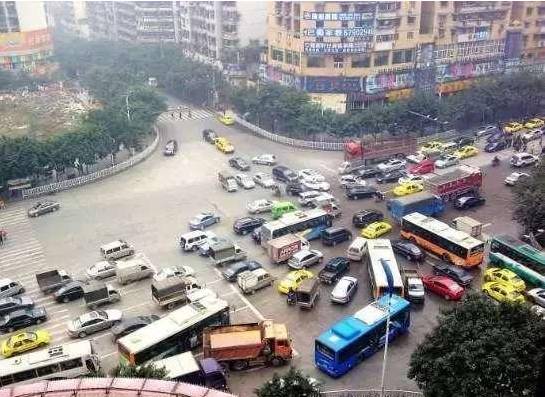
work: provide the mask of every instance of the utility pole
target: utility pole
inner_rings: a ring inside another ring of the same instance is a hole
[[[126,103],[126,107],[127,119],[129,123],[131,120],[130,114],[129,101],[129,92],[127,92],[126,96],[125,94]]]

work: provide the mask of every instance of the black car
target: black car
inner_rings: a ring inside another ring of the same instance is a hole
[[[160,319],[160,317],[156,315],[148,315],[146,316],[140,316],[127,318],[123,319],[120,323],[112,327],[111,331],[115,340],[125,336],[151,323]]]
[[[484,197],[476,196],[465,196],[457,198],[454,202],[454,207],[461,210],[483,205],[486,201]]]
[[[272,168],[272,174],[273,178],[279,181],[287,183],[297,181],[299,177],[298,177],[297,173],[288,167],[280,165],[279,165]]]
[[[310,190],[304,185],[298,181],[291,181],[293,182],[289,182],[286,186],[286,193],[290,195],[296,196],[300,194],[299,193]]]
[[[29,308],[33,308],[34,304],[33,300],[29,297],[25,296],[19,296],[17,297],[11,297],[5,298],[0,300],[0,316],[8,314],[15,311]]]
[[[256,228],[252,231],[251,236],[255,244],[261,244],[261,227],[257,227],[259,228]]]
[[[261,268],[262,266],[261,264],[255,261],[244,261],[242,262],[238,262],[231,265],[224,270],[222,274],[224,278],[228,281],[232,282],[237,280],[237,276],[241,273],[248,270],[251,271]]]
[[[80,281],[73,281],[68,283],[59,289],[54,293],[54,297],[57,302],[62,302],[67,303],[67,302],[82,298],[84,294],[83,285],[84,287],[85,283]]]
[[[360,228],[364,228],[370,224],[374,222],[382,221],[385,218],[382,212],[375,210],[363,210],[354,214],[352,218],[352,222],[355,227]]]
[[[263,225],[267,221],[263,218],[255,217],[244,217],[236,220],[233,225],[233,229],[236,234],[243,235],[247,234],[251,232],[255,229]]]
[[[475,141],[474,137],[468,136],[461,136],[454,140],[454,141],[458,146],[460,148],[467,146],[474,145]]]
[[[504,149],[507,148],[507,142],[504,140],[501,140],[497,141],[491,142],[485,145],[484,150],[484,151],[489,153],[499,151]]]
[[[353,187],[346,190],[346,197],[350,199],[355,199],[370,198],[375,196],[377,192],[377,189],[371,186],[355,186],[357,187]]]
[[[488,136],[486,140],[487,143],[495,142],[505,140],[506,134],[500,131],[497,132],[492,134]]]
[[[376,178],[377,183],[381,183],[396,182],[398,179],[407,175],[405,171],[399,170],[395,170],[390,172],[378,174]]]
[[[326,264],[324,268],[319,272],[318,277],[320,281],[327,284],[331,284],[335,282],[340,279],[342,275],[348,271],[350,267],[350,262],[348,258],[342,257],[334,257],[329,260]]]
[[[250,166],[247,161],[240,157],[231,157],[228,162],[230,166],[234,168],[242,171],[246,171],[250,169]]]
[[[203,139],[207,142],[213,144],[215,143],[215,139],[219,136],[212,130],[210,129],[206,129],[202,131],[202,133]]]
[[[406,240],[396,240],[391,243],[393,251],[405,257],[409,260],[414,261],[422,261],[425,255],[423,251],[416,245]]]
[[[473,276],[467,271],[455,265],[446,263],[439,263],[434,265],[433,272],[438,275],[443,275],[448,277],[452,279],[462,286],[467,286],[473,281]]]
[[[373,177],[379,174],[379,170],[377,168],[373,167],[365,167],[354,171],[353,173],[359,177],[364,178],[368,178]]]
[[[47,314],[45,308],[41,307],[35,308],[31,308],[20,310],[15,311],[3,317],[0,321],[0,332],[12,332],[19,329],[29,326],[39,324],[47,320]]]

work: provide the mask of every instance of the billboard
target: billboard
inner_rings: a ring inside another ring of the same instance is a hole
[[[363,77],[339,77],[317,76],[307,76],[303,78],[304,80],[304,90],[315,93],[338,93],[359,92],[363,91]]]
[[[0,54],[5,55],[9,55],[18,52],[28,52],[40,48],[52,46],[52,38],[49,29],[43,29],[34,31],[0,34]]]
[[[337,43],[313,42],[304,42],[304,52],[308,54],[340,54],[363,53],[368,52],[369,49],[372,48],[372,43],[368,42],[359,42]]]
[[[502,60],[498,59],[493,60],[473,61],[473,62],[436,65],[436,80],[439,82],[452,81],[476,77],[503,72],[505,68]]]
[[[358,27],[354,28],[321,28],[303,29],[303,35],[311,37],[366,37],[370,36],[374,34],[374,29],[371,27]],[[371,37],[368,38],[371,39]]]
[[[392,90],[396,90],[413,87],[415,83],[415,72],[413,68],[409,70],[404,70],[396,71],[394,70],[374,75],[367,76],[365,84],[365,93],[372,94]]]
[[[303,19],[308,20],[331,21],[356,21],[374,19],[375,15],[371,12],[364,13],[358,12],[339,12],[341,13],[333,12],[316,12],[304,11],[303,15]]]

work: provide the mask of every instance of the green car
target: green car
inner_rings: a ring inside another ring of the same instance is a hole
[[[278,219],[284,214],[290,212],[296,211],[298,209],[297,208],[292,202],[288,201],[285,201],[281,202],[276,202],[273,204],[272,211],[271,210],[273,219]]]

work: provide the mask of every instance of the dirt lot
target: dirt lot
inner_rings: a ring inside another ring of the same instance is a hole
[[[52,135],[60,133],[77,125],[81,116],[95,106],[87,92],[61,83],[56,83],[41,87],[38,91],[30,92],[26,90],[19,90],[15,92],[6,92],[0,93],[0,135],[13,137],[20,136],[31,136],[42,139]]]

